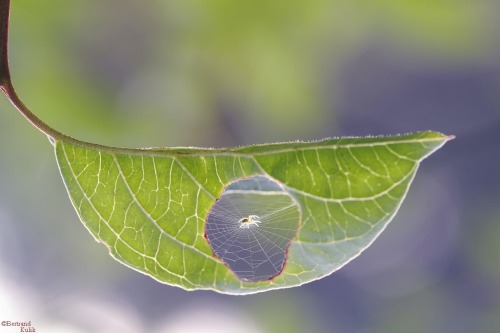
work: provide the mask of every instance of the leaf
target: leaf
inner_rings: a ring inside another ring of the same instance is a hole
[[[56,154],[61,173],[73,204],[82,221],[98,242],[104,243],[116,260],[161,282],[189,290],[208,289],[227,294],[246,294],[301,285],[329,275],[357,256],[374,241],[399,209],[421,160],[442,146],[450,137],[434,132],[423,132],[402,136],[334,139],[306,143],[300,142],[261,145],[230,149],[173,148],[141,150],[107,148],[60,141],[55,142]],[[251,275],[245,275],[232,266],[232,261],[248,265]],[[274,273],[259,274],[258,270],[266,265],[274,267]]]

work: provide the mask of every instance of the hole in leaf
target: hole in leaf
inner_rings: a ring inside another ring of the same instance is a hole
[[[214,253],[241,279],[247,281],[260,281],[270,279],[280,274],[284,267],[287,257],[287,251],[291,241],[296,235],[300,222],[300,209],[296,202],[279,184],[264,176],[257,176],[237,181],[228,185],[209,213],[207,219],[205,234]]]

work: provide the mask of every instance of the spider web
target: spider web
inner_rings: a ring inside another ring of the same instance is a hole
[[[259,281],[269,279],[279,274],[282,270],[286,260],[288,246],[295,235],[299,225],[300,215],[298,205],[277,183],[263,176],[257,176],[247,179],[238,181],[229,185],[209,213],[206,225],[206,236],[214,252],[240,279],[248,281]],[[261,223],[251,224],[241,228],[241,218],[247,218],[251,215],[256,215]]]

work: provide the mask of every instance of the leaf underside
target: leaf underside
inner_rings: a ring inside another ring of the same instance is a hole
[[[414,134],[386,137],[331,139],[315,142],[298,142],[251,146],[233,149],[206,149],[178,148],[139,150],[99,149],[74,145],[61,141],[55,143],[56,156],[61,173],[73,204],[82,221],[98,242],[105,243],[113,257],[124,264],[161,282],[189,290],[208,289],[227,294],[249,294],[269,290],[297,286],[327,276],[354,258],[370,245],[395,215],[405,196],[421,160],[442,146],[450,137],[434,132],[422,132]],[[253,176],[264,176],[279,184],[287,194],[297,202],[300,212],[300,225],[287,250],[287,256],[282,272],[271,279],[260,281],[248,281],[241,279],[220,259],[215,255],[205,235],[205,224],[210,210],[229,184]]]

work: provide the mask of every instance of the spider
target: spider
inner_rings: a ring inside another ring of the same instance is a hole
[[[239,228],[249,229],[252,225],[253,226],[259,227],[260,222],[261,224],[260,218],[256,215],[249,215],[248,217],[242,218],[239,220],[239,224],[240,224]]]

